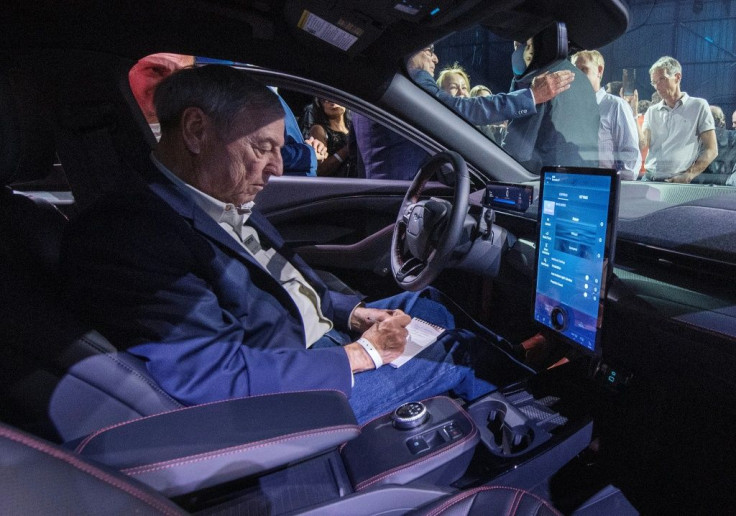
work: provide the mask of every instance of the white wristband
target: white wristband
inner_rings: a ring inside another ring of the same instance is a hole
[[[356,342],[362,346],[368,354],[372,360],[377,370],[383,365],[383,361],[380,354],[369,340],[361,336]]]
[[[333,154],[333,156],[339,163],[343,163],[344,159],[342,157],[341,158],[337,152]]]

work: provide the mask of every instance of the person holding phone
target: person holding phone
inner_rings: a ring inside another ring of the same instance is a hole
[[[598,133],[599,161],[600,166],[606,168],[614,168],[619,171],[621,179],[634,180],[638,178],[642,160],[638,142],[638,131],[636,122],[632,111],[624,99],[614,94],[607,93],[601,85],[605,62],[601,53],[596,50],[584,50],[572,55],[571,62],[587,76],[595,92],[600,115],[600,123]]]

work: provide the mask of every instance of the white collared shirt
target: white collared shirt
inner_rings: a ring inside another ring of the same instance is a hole
[[[697,158],[701,151],[700,134],[716,128],[707,100],[683,94],[672,109],[663,100],[649,108],[645,115],[642,130],[650,130],[650,144],[645,163],[646,173],[654,179],[661,180],[671,177],[686,170]]]
[[[177,185],[185,187],[192,195],[194,202],[214,220],[239,244],[274,278],[282,285],[297,306],[302,318],[306,339],[305,346],[309,347],[333,327],[332,321],[324,316],[321,310],[321,300],[318,294],[297,269],[274,249],[264,249],[254,228],[246,224],[255,203],[250,202],[238,207],[229,203],[223,203],[183,181],[169,170],[152,154],[152,161],[163,174]]]
[[[634,180],[638,178],[641,162],[641,155],[638,144],[638,135],[637,124],[630,107],[623,98],[608,93],[602,88],[596,92],[596,99],[599,106],[600,120],[599,135],[599,162],[601,167],[619,169],[621,179]]]

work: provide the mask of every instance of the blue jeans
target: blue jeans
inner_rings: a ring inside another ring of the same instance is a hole
[[[431,288],[419,293],[408,292],[366,304],[373,308],[399,308],[411,315],[448,329],[438,340],[398,369],[387,365],[375,370],[366,371],[355,375],[355,381],[350,398],[350,403],[359,422],[363,423],[380,415],[393,410],[402,403],[424,399],[451,391],[466,400],[472,400],[497,389],[492,383],[475,376],[476,365],[491,360],[491,344],[467,330],[454,329],[454,316],[444,305],[434,299],[438,292]],[[349,335],[333,330],[312,345],[318,347],[346,344],[356,340]]]

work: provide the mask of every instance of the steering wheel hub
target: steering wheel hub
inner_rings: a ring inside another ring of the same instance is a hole
[[[470,182],[466,164],[460,155],[451,151],[445,151],[434,156],[418,171],[405,197],[399,212],[392,239],[391,262],[393,275],[399,285],[406,290],[416,291],[428,286],[445,266],[461,235],[464,218],[467,211]],[[455,184],[453,202],[435,198],[419,201],[420,196],[426,184],[435,172],[444,165],[451,167],[455,175]]]

